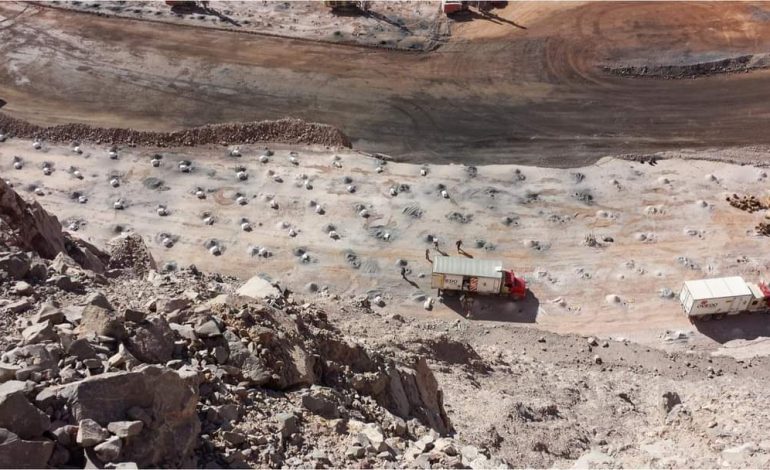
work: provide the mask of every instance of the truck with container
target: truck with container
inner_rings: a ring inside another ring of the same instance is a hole
[[[691,320],[704,321],[723,318],[728,315],[758,312],[770,313],[770,289],[765,282],[747,282],[740,276],[685,281],[681,290],[679,298],[683,311]]]
[[[523,300],[527,294],[527,289],[525,280],[515,275],[513,271],[504,269],[502,261],[477,259],[457,256],[436,256],[433,261],[431,287],[438,290],[439,296],[454,293],[459,293],[469,295],[479,294],[507,296],[515,300]]]

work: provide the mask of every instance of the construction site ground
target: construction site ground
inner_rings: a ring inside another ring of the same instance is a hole
[[[80,236],[101,246],[121,232],[141,233],[162,267],[166,262],[179,267],[195,264],[201,269],[246,278],[259,273],[283,287],[307,296],[325,295],[381,297],[385,305],[373,307],[384,315],[398,314],[424,320],[464,318],[501,327],[526,325],[551,331],[630,340],[668,349],[721,348],[720,353],[747,356],[767,353],[764,339],[770,332],[767,315],[742,315],[715,322],[690,324],[676,297],[684,279],[739,275],[755,282],[767,271],[766,240],[753,230],[764,218],[764,211],[750,213],[731,206],[726,199],[734,194],[767,198],[767,172],[759,167],[702,160],[666,159],[652,164],[607,157],[589,166],[563,170],[509,165],[469,166],[384,163],[356,152],[274,145],[268,162],[260,162],[263,146],[243,146],[238,157],[229,156],[230,147],[216,146],[179,149],[123,148],[110,160],[107,146],[83,144],[79,155],[69,145],[45,144],[37,151],[28,140],[11,139],[0,145],[0,172],[30,198],[36,198]],[[498,260],[527,280],[531,295],[520,303],[497,297],[478,297],[469,316],[455,297],[435,302],[432,312],[424,309],[424,301],[437,295],[430,285],[431,264],[425,257],[448,255]],[[224,251],[214,257],[208,249],[213,239]],[[189,174],[179,170],[180,161],[192,162]],[[150,163],[156,153],[163,156],[159,168]],[[13,169],[15,155],[21,158],[23,168]],[[121,199],[126,207],[117,211],[112,204]],[[163,247],[163,238],[174,240],[173,248]],[[456,252],[457,239],[463,239],[463,253]],[[168,216],[157,214],[159,204],[167,208]],[[439,239],[439,251],[435,251],[430,235]],[[237,170],[246,171],[247,180],[237,178]],[[259,256],[259,247],[269,251],[270,257]],[[401,266],[406,266],[406,279],[401,279]]]
[[[756,124],[767,117],[770,71],[752,66],[733,74],[735,67],[705,67],[715,61],[766,53],[770,39],[770,12],[766,3],[733,2],[721,3],[513,2],[487,16],[475,12],[450,23],[451,37],[434,52],[412,53],[223,31],[217,29],[86,14],[19,3],[3,3],[0,7],[0,97],[3,111],[39,124],[84,122],[102,126],[168,130],[215,122],[246,121],[292,116],[334,125],[350,135],[356,148],[391,154],[404,161],[528,164],[557,167],[581,166],[608,155],[688,148],[702,148],[769,143],[766,126]],[[667,79],[626,77],[606,69],[629,67],[664,67],[674,64],[692,68],[691,78]]]
[[[768,234],[770,118],[770,2],[510,2],[503,8],[443,18],[436,2],[372,2],[369,15],[333,15],[318,2],[212,2],[189,14],[172,11],[162,2],[0,3],[0,112],[39,125],[82,123],[108,130],[79,127],[71,137],[60,128],[35,142],[35,129],[17,120],[0,130],[0,174],[27,200],[37,200],[74,234],[99,246],[126,232],[140,234],[165,273],[193,265],[237,285],[257,274],[277,284],[301,309],[322,307],[336,330],[386,356],[408,352],[429,361],[458,439],[490,451],[515,467],[598,468],[769,468],[767,379],[770,374],[770,314],[741,314],[714,321],[692,323],[676,299],[685,280],[738,275],[751,282],[767,279]],[[440,299],[430,284],[431,260],[444,255],[498,260],[528,282],[529,294],[523,302],[495,296],[477,297],[469,311],[453,295]],[[169,136],[148,133],[143,141],[121,140],[111,159],[111,136],[129,136],[120,128],[150,131],[188,130],[198,125],[286,118],[329,124],[350,137],[353,148],[337,129],[291,121],[234,127],[225,135],[282,136],[281,129],[294,129],[291,141],[325,145],[216,143],[221,131],[205,129],[208,145],[191,146],[183,132],[175,147],[150,147],[147,142],[169,145]],[[138,306],[156,295],[185,297],[192,269],[179,276],[149,274],[145,279],[109,285],[110,302]],[[6,341],[22,326],[18,315],[5,315]],[[349,441],[329,431],[323,435],[344,456]],[[263,429],[274,407],[245,425]],[[54,287],[34,285],[40,295]],[[344,464],[373,466],[344,458]]]

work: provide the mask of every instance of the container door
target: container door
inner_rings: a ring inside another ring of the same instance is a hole
[[[477,291],[483,293],[495,293],[499,291],[499,283],[496,287],[495,279],[482,277],[478,277],[477,280]]]
[[[750,303],[753,298],[753,295],[749,296],[745,296],[736,298],[733,304],[733,307],[730,314],[737,314],[742,312],[748,310]]]
[[[686,286],[683,286],[682,290],[679,297],[684,312],[689,315],[691,311],[692,307],[692,298],[689,294],[689,291]]]

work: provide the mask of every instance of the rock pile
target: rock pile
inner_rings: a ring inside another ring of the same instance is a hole
[[[134,145],[165,147],[192,146],[206,144],[235,143],[247,144],[263,142],[274,142],[292,144],[321,145],[336,147],[350,147],[351,143],[349,138],[339,130],[331,126],[317,123],[309,123],[299,119],[284,118],[279,120],[209,125],[172,132],[155,132],[113,128],[98,128],[83,124],[69,124],[46,127],[36,125],[0,113],[0,131],[6,135],[24,138],[32,138],[56,142],[88,141],[101,144]]]
[[[770,205],[767,201],[763,201],[753,195],[748,195],[738,196],[737,194],[733,194],[726,197],[726,201],[732,206],[750,213],[769,209]]]

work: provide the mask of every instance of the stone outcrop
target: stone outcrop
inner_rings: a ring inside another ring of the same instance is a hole
[[[195,446],[200,426],[196,412],[196,407],[199,398],[197,373],[189,370],[176,371],[157,366],[145,366],[134,371],[106,373],[72,383],[50,388],[38,395],[37,402],[45,406],[60,406],[66,404],[76,421],[90,419],[107,429],[112,422],[126,421],[141,415],[146,421],[138,435],[126,438],[122,445],[121,459],[135,462],[141,466],[158,466],[164,464],[179,465],[190,455]]]
[[[75,260],[81,267],[99,273],[103,272],[107,256],[92,245],[82,240],[77,239],[64,232],[58,219],[44,210],[37,200],[29,204],[23,199],[0,178],[0,241],[8,246],[13,246],[25,251],[30,251],[46,259],[53,259],[61,253],[65,253]]]
[[[4,180],[0,178],[0,216],[3,226],[2,232],[5,243],[11,246],[16,246],[25,251],[32,251],[47,259],[52,259],[59,253],[66,252],[64,238],[61,225],[56,217],[47,213],[37,201],[28,203],[24,200],[11,188],[6,184]]]

